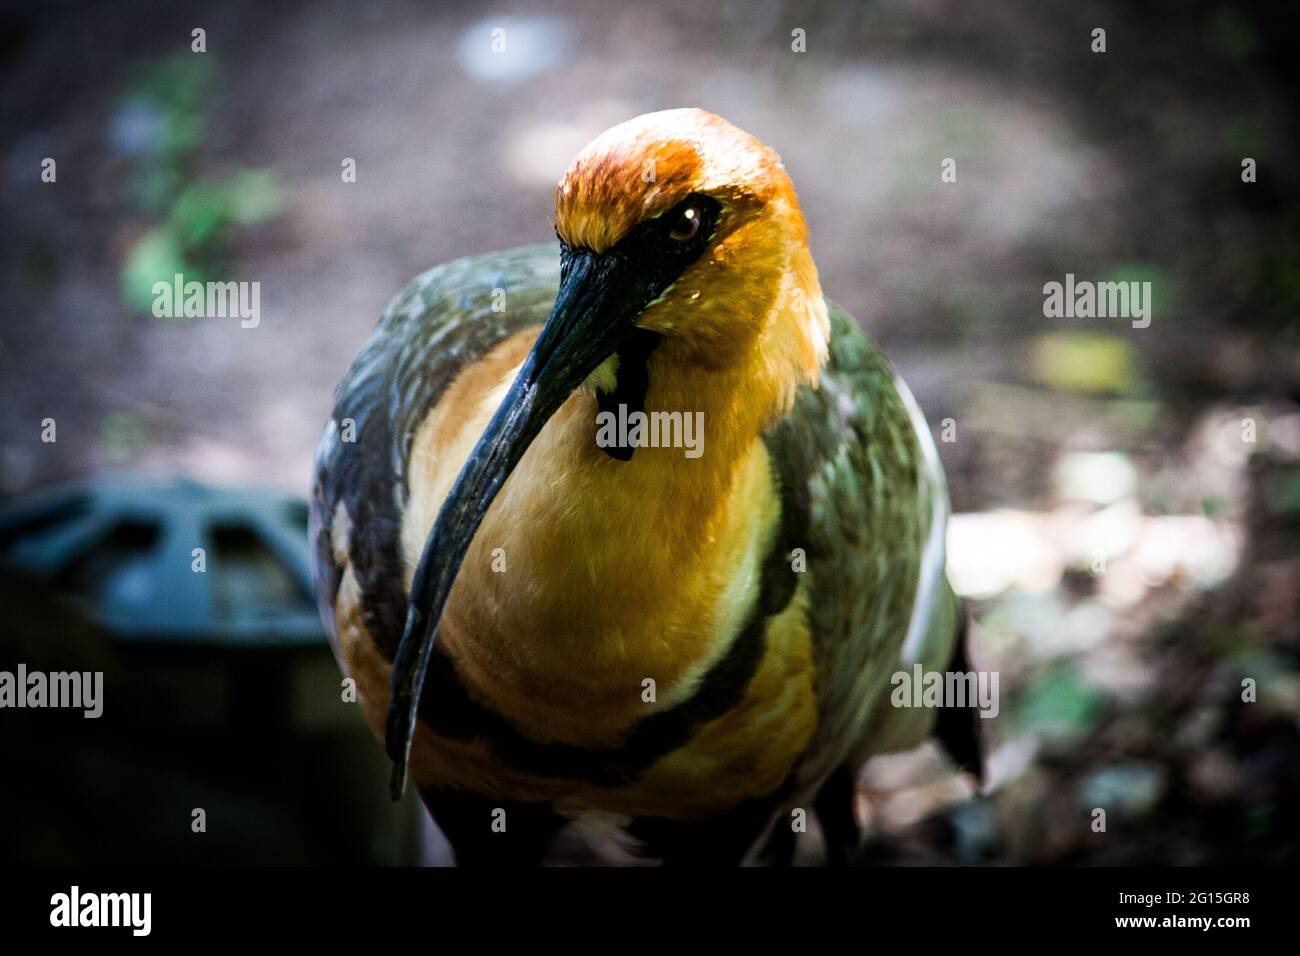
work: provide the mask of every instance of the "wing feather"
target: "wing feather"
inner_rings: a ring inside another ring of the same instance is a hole
[[[501,341],[521,329],[544,321],[554,301],[559,277],[559,255],[554,245],[537,245],[444,263],[417,276],[389,304],[376,328],[337,389],[333,413],[324,430],[315,460],[311,520],[318,606],[331,636],[340,579],[348,565],[361,588],[361,619],[383,655],[390,660],[402,633],[407,603],[400,547],[401,517],[408,494],[406,466],[414,434],[458,374]]]
[[[830,305],[832,332],[828,359],[818,388],[801,388],[793,413],[776,426],[768,440],[777,466],[786,518],[801,525],[812,589],[809,615],[815,650],[818,726],[815,738],[795,775],[800,789],[815,788],[837,765],[857,763],[898,736],[883,722],[881,705],[888,706],[888,682],[907,652],[932,657],[926,643],[952,641],[951,593],[943,574],[943,538],[948,506],[942,471],[923,417],[876,345],[842,309]]]

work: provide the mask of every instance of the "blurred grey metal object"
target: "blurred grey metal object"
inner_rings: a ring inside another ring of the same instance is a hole
[[[91,619],[123,641],[213,642],[237,645],[286,646],[320,643],[324,638],[312,599],[306,531],[307,504],[297,497],[269,490],[213,487],[182,479],[163,480],[122,476],[71,484],[21,499],[0,511],[0,561],[75,599]]]
[[[100,719],[86,721],[30,710],[10,712],[0,743],[0,764],[10,769],[0,803],[7,818],[26,821],[20,832],[0,833],[0,861],[19,863],[415,864],[438,861],[436,836],[417,798],[394,806],[381,783],[386,764],[331,660],[310,590],[305,500],[278,491],[210,486],[183,480],[109,475],[16,498],[0,507],[0,595],[10,614],[0,634],[0,670],[23,662],[30,670],[103,672],[105,705]],[[191,831],[191,812],[201,806],[211,829]]]

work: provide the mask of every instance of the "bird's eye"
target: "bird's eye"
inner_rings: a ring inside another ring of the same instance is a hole
[[[670,239],[679,242],[683,242],[692,238],[698,233],[701,223],[701,215],[700,210],[692,206],[685,209],[675,223],[669,234]]]

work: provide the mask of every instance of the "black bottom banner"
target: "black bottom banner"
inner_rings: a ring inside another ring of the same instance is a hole
[[[983,939],[986,946],[1028,929],[1053,933],[1042,940],[1100,936],[1181,940],[1194,936],[1228,945],[1261,932],[1272,938],[1296,918],[1292,871],[1283,869],[1106,869],[920,868],[817,870],[546,869],[527,872],[440,869],[33,869],[1,870],[0,921],[7,942],[64,937],[92,945],[110,938],[215,943],[257,940],[373,944],[407,935],[436,944],[441,920],[450,944],[465,931],[482,941],[521,931],[538,944],[580,936],[609,939],[606,932],[657,935],[679,923],[697,937],[713,930],[729,938],[845,928],[867,944],[904,933],[926,943]]]

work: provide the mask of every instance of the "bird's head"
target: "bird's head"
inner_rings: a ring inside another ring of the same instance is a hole
[[[719,117],[699,109],[678,109],[642,115],[607,130],[581,151],[556,187],[556,227],[566,259],[608,263],[612,281],[621,285],[625,313],[620,320],[661,335],[673,361],[717,368],[745,359],[755,342],[764,335],[798,367],[790,370],[796,377],[814,378],[825,348],[826,317],[816,273],[807,245],[807,231],[792,182],[773,149]]]
[[[584,148],[557,185],[555,223],[561,246],[561,279],[554,307],[515,380],[444,501],[414,577],[407,624],[394,664],[387,733],[396,793],[402,784],[423,676],[441,613],[465,554],[493,499],[547,421],[579,387],[634,404],[643,401],[657,374],[669,381],[680,412],[706,392],[736,396],[723,417],[759,426],[786,408],[799,384],[815,382],[828,345],[829,324],[794,187],[774,150],[717,116],[694,108],[645,114],[609,129]]]

